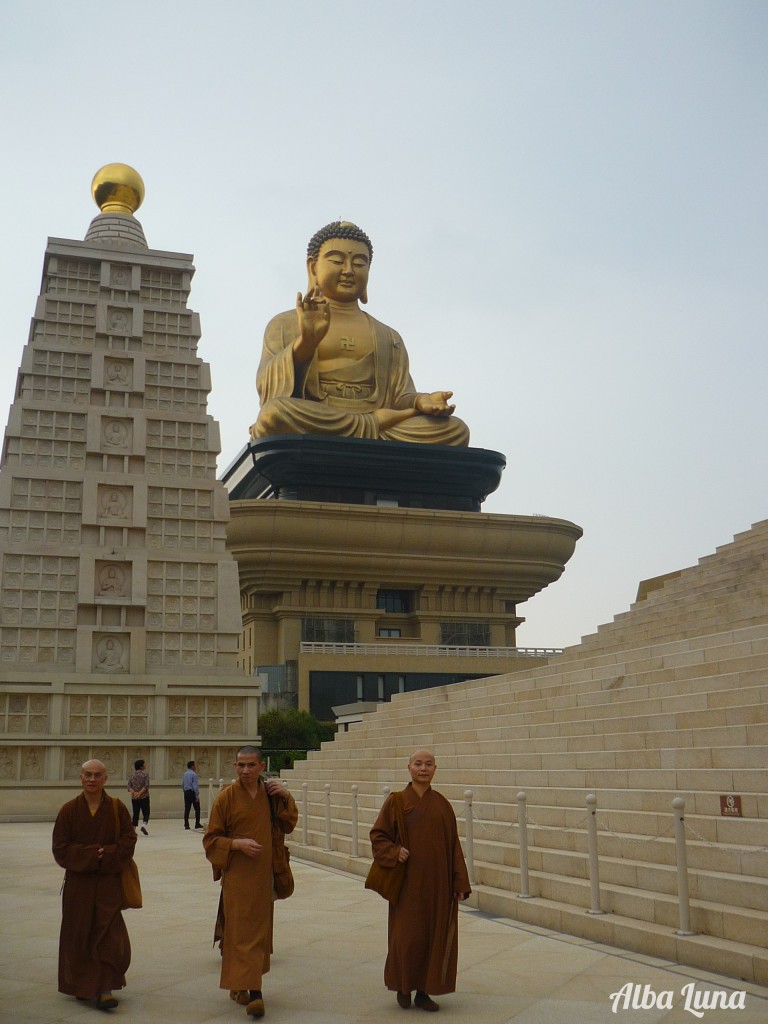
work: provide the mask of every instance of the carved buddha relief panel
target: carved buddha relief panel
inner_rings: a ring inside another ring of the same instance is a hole
[[[108,307],[107,312],[106,320],[107,333],[111,335],[122,336],[128,336],[133,334],[133,311],[131,308],[117,307]]]
[[[130,665],[129,636],[125,634],[103,633],[96,633],[93,637],[92,668],[95,672],[118,673],[129,671]]]
[[[132,563],[120,561],[121,562],[101,561],[97,560],[95,565],[94,584],[94,597],[104,599],[127,599],[131,598],[132,580]]]
[[[133,385],[134,367],[132,360],[109,357],[105,357],[104,362],[104,385],[107,389],[114,390],[128,389]]]
[[[107,452],[129,453],[132,449],[133,439],[133,421],[129,419],[104,416],[101,421],[101,445],[103,450]]]
[[[105,484],[99,484],[97,494],[97,504],[99,519],[113,521],[119,520],[130,521],[133,511],[133,491],[131,487]]]
[[[218,778],[223,778],[227,782],[233,778],[234,772],[233,763],[236,755],[235,751],[192,745],[173,747],[168,747],[168,773],[171,778],[180,777],[186,769],[187,762],[191,759],[195,760],[201,791],[201,796],[208,779],[212,778],[218,787]]]
[[[123,289],[130,290],[133,286],[133,281],[132,266],[124,264],[111,264],[109,267],[109,286],[113,289]]]
[[[43,747],[24,747],[20,752],[20,774],[21,780],[39,780],[43,779],[45,775],[46,759],[46,749]]]

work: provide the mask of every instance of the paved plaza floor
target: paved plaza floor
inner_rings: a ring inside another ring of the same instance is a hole
[[[136,855],[144,891],[144,909],[125,912],[134,951],[119,1007],[108,1015],[57,992],[57,954],[62,873],[50,854],[50,823],[0,823],[0,1022],[58,1024],[101,1020],[108,1016],[125,1024],[223,1024],[252,1019],[218,987],[220,954],[212,945],[212,930],[219,894],[202,851],[201,832],[184,832],[180,819],[150,821],[150,837],[139,836]],[[462,908],[457,993],[439,998],[441,1020],[475,1024],[679,1024],[701,1020],[706,1024],[767,1024],[768,989]],[[296,887],[294,896],[276,907],[275,954],[263,987],[268,1021],[287,1024],[415,1024],[426,1015],[419,1009],[401,1010],[382,983],[386,945],[386,903],[363,887],[362,879],[301,862],[301,846],[291,843]],[[716,991],[733,1006],[742,991],[745,1009],[713,1008],[698,1016],[685,1007],[685,991],[698,998]],[[629,983],[657,995],[654,1007],[634,1009],[610,997]]]

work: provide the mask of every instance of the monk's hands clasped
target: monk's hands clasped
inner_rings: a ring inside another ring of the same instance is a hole
[[[257,859],[263,850],[263,846],[256,841],[250,838],[237,838],[232,841],[232,849],[244,854],[252,859]]]
[[[408,849],[404,847],[400,847],[398,854],[398,862],[403,863],[408,860],[410,854]]]
[[[449,417],[455,410],[455,404],[449,404],[448,400],[452,397],[453,391],[437,391],[429,394],[419,394],[416,399],[415,404],[415,408],[423,414],[439,417]]]

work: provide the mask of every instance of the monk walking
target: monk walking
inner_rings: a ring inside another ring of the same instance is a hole
[[[388,948],[384,977],[386,988],[397,993],[397,1002],[404,1009],[408,1009],[415,989],[414,1006],[427,1011],[436,1012],[440,1007],[430,996],[455,992],[458,951],[458,902],[468,899],[471,891],[467,870],[459,839],[455,815],[449,802],[430,787],[436,768],[435,755],[425,750],[416,750],[407,763],[412,782],[402,791],[387,798],[370,833],[374,860],[389,868],[399,861],[408,864],[398,903],[389,905]],[[402,799],[406,832],[405,842],[396,832],[395,799]]]
[[[108,777],[105,765],[100,760],[89,760],[82,765],[80,777],[84,792],[61,807],[54,826],[52,845],[55,861],[66,870],[62,901],[62,918],[59,949],[59,991],[82,1000],[92,1000],[99,1010],[111,1010],[119,1004],[112,991],[125,987],[125,974],[132,958],[129,937],[121,912],[122,895],[121,872],[130,860],[137,840],[127,809],[121,801],[112,799],[103,791]]]
[[[214,869],[214,878],[222,878],[222,892],[216,937],[220,938],[222,957],[220,988],[229,989],[231,998],[246,1008],[246,1013],[253,1017],[264,1017],[265,1009],[261,988],[263,975],[269,971],[273,929],[272,833],[271,799],[277,824],[285,834],[292,832],[299,815],[293,798],[277,779],[263,778],[265,767],[259,747],[248,745],[239,749],[235,763],[237,781],[222,790],[212,807],[208,827],[202,838],[206,854]]]

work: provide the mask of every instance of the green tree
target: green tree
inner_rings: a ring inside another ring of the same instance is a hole
[[[270,759],[271,766],[278,770],[283,767],[290,767],[295,759],[304,759],[308,750],[320,748],[321,742],[333,739],[336,729],[335,723],[322,722],[306,711],[272,709],[259,717],[259,729],[263,754]]]

